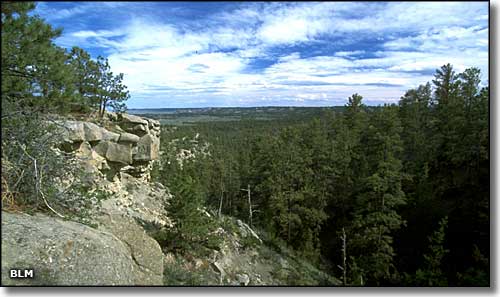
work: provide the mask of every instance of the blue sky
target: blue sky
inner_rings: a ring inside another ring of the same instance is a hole
[[[94,58],[100,55],[107,57],[115,73],[123,72],[132,98],[127,102],[128,108],[289,105],[309,106],[344,105],[351,94],[360,93],[367,104],[396,103],[408,88],[412,88],[431,80],[436,68],[447,63],[452,63],[458,72],[468,67],[481,68],[483,82],[488,82],[488,2],[203,2],[38,2],[35,12],[55,27],[64,27],[63,34],[55,42],[62,47],[80,46],[89,52]]]

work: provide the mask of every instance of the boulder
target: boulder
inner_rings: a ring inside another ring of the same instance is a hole
[[[137,132],[142,132],[147,133],[148,131],[147,126],[140,124],[139,125],[135,125],[132,129],[132,131]]]
[[[157,242],[146,234],[144,230],[133,219],[120,215],[106,215],[99,218],[101,225],[100,229],[111,233],[126,244],[131,254],[132,258],[137,265],[137,274],[135,280],[135,284],[140,285],[161,285],[163,277],[163,269],[164,257],[161,248]]]
[[[149,127],[150,128],[158,128],[159,130],[160,124],[161,123],[157,120],[151,119],[147,118],[149,119],[145,119],[148,121]]]
[[[63,141],[66,142],[80,142],[85,140],[85,134],[84,129],[83,122],[75,121],[63,121],[65,122],[60,122],[61,126],[60,132],[58,132],[62,135],[60,136]]]
[[[111,132],[93,123],[88,122],[74,121],[61,121],[60,137],[63,142],[80,142],[84,141],[91,142],[106,140],[116,142],[119,138],[119,134]]]
[[[236,277],[238,281],[239,284],[241,285],[248,286],[249,282],[250,284],[250,279],[248,275],[246,274],[237,274]]]
[[[3,285],[44,285],[65,286],[106,285],[110,286],[119,285],[135,285],[143,282],[137,280],[138,265],[134,260],[127,245],[108,232],[97,230],[76,222],[66,221],[39,214],[32,216],[25,214],[15,214],[2,211],[2,274],[1,279]],[[9,279],[9,269],[34,269],[34,279]]]
[[[129,133],[121,133],[118,142],[124,142],[135,143],[139,142],[140,138],[139,136]]]
[[[91,145],[87,142],[82,142],[79,148],[75,155],[82,161],[83,168],[84,166],[85,171],[95,171],[92,169],[102,170],[107,168],[106,159],[102,156],[92,149]]]
[[[137,124],[148,125],[148,121],[141,117],[128,114],[124,113],[118,115],[118,119],[125,123],[132,123]]]
[[[132,149],[130,144],[115,143],[108,141],[101,141],[93,148],[96,152],[107,160],[113,162],[115,162],[127,165],[132,163]]]
[[[85,137],[85,141],[91,142],[96,141],[106,140],[114,142],[117,142],[120,137],[120,135],[116,133],[111,132],[93,123],[87,122],[82,122],[83,125]]]
[[[153,136],[149,134],[145,134],[147,135],[142,136],[137,144],[137,153],[132,157],[136,161],[149,161],[158,159],[159,155],[159,151],[160,143],[159,138]]]

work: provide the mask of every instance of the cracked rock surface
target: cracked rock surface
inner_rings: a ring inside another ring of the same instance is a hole
[[[91,228],[85,225],[70,221],[66,221],[40,214],[34,215],[8,213],[3,211],[2,216],[2,285],[9,285],[129,285],[137,283],[136,272],[139,268],[132,258],[130,251],[126,245],[111,233]],[[34,279],[9,279],[9,269],[29,269],[34,269]]]

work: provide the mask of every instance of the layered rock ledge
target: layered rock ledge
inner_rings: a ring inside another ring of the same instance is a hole
[[[7,285],[162,285],[164,256],[158,243],[146,231],[148,225],[157,228],[168,228],[172,225],[164,206],[172,196],[162,184],[151,182],[151,171],[153,164],[159,157],[160,137],[160,123],[154,120],[126,114],[106,113],[104,120],[92,122],[64,119],[56,122],[57,129],[52,133],[58,144],[55,150],[74,161],[75,175],[57,185],[60,191],[59,199],[78,202],[82,199],[88,199],[85,195],[96,191],[106,193],[106,198],[94,209],[85,211],[94,228],[83,224],[68,217],[62,219],[41,214],[32,215],[2,211],[2,284]],[[9,279],[9,269],[35,269],[35,278],[30,280]],[[74,186],[84,186],[86,192],[81,196],[74,196]]]

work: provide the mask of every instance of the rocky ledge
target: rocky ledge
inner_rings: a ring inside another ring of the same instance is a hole
[[[107,113],[104,122],[104,127],[90,122],[65,120],[58,122],[59,130],[58,136],[61,141],[61,149],[67,153],[74,152],[80,157],[88,160],[90,167],[95,167],[110,180],[117,178],[119,173],[124,172],[136,177],[148,180],[152,162],[159,158],[160,132],[160,123],[156,120],[125,114]]]
[[[70,120],[60,120],[55,123],[58,128],[53,132],[59,144],[55,150],[73,161],[75,174],[57,186],[60,192],[58,199],[79,203],[83,199],[90,199],[85,195],[98,191],[106,193],[106,198],[95,208],[82,210],[92,223],[92,227],[68,217],[62,219],[41,214],[30,215],[23,213],[2,212],[2,285],[162,285],[164,256],[159,244],[145,232],[146,225],[165,229],[172,225],[164,207],[171,196],[167,189],[158,183],[151,182],[150,174],[153,163],[159,157],[160,127],[159,121],[126,114],[107,113],[104,119],[94,122]],[[35,278],[22,280],[9,278],[9,269],[34,269]],[[87,189],[83,196],[75,195],[74,186],[83,186]]]

